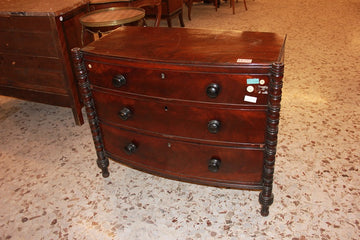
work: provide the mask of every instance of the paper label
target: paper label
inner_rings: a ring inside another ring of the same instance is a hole
[[[249,86],[246,88],[247,92],[252,93],[254,91],[254,87],[253,86]]]
[[[247,84],[259,84],[260,82],[259,78],[251,78],[247,79]]]
[[[252,63],[252,59],[244,59],[238,58],[237,61],[237,63]]]
[[[257,97],[256,97],[245,95],[244,100],[246,102],[256,103],[257,101]]]

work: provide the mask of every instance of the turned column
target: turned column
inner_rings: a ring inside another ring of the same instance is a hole
[[[90,84],[87,75],[86,67],[83,59],[83,55],[79,48],[73,48],[71,51],[74,64],[75,71],[79,87],[79,90],[84,104],[88,119],[95,146],[97,155],[97,163],[98,167],[102,170],[102,177],[109,177],[108,165],[109,167],[109,161],[105,154],[104,150],[104,146],[102,141],[101,132],[99,127],[98,118],[95,110],[94,103],[92,99],[92,94],[90,88]]]
[[[269,206],[273,203],[274,197],[272,191],[275,160],[277,143],[278,127],[280,115],[280,106],[282,91],[282,82],[284,70],[284,64],[280,62],[272,63],[269,91],[267,114],[267,122],[265,139],[264,162],[262,180],[263,187],[261,192],[259,196],[259,201],[262,206],[261,209],[261,216],[268,216],[269,212]]]

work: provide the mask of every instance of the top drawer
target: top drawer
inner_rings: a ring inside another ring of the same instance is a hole
[[[268,75],[256,75],[234,74],[214,73],[180,72],[165,70],[164,71],[141,68],[135,68],[92,62],[87,62],[88,73],[91,84],[96,86],[133,94],[150,96],[162,98],[187,100],[193,101],[231,104],[254,105],[267,105],[267,100],[269,79]]]

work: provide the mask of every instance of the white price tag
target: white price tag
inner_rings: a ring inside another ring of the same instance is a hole
[[[252,63],[252,59],[244,59],[238,58],[237,61],[237,63]]]
[[[244,100],[246,102],[256,103],[257,101],[257,97],[256,97],[245,95]]]

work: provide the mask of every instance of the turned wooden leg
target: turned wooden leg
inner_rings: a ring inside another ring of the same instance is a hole
[[[105,154],[104,147],[101,136],[101,133],[99,125],[98,118],[96,114],[94,103],[92,99],[92,93],[90,87],[90,85],[87,74],[87,70],[84,62],[83,55],[79,48],[73,48],[71,51],[74,64],[75,72],[78,82],[79,88],[85,108],[87,115],[96,151],[98,157],[97,162],[98,167],[102,170],[102,177],[109,177],[108,165],[109,167],[109,161]]]
[[[172,27],[171,19],[168,15],[167,20],[168,27],[172,28],[170,27]]]
[[[191,11],[193,3],[193,0],[188,0],[190,1],[186,1],[185,3],[188,9],[188,18],[191,22]]]
[[[109,163],[108,158],[107,158],[104,156],[99,156],[99,154],[96,155],[98,155],[97,164],[99,168],[100,168],[102,172],[102,176],[105,178],[109,177],[109,173],[108,169]]]
[[[183,19],[183,13],[181,10],[179,14],[179,19],[181,27],[185,27],[185,25]]]
[[[274,195],[273,195],[270,190],[270,197],[269,195],[269,191],[266,190],[262,190],[260,193],[259,198],[259,202],[261,205],[261,215],[264,216],[268,216],[269,214],[269,208],[271,204],[272,204],[274,199]]]

